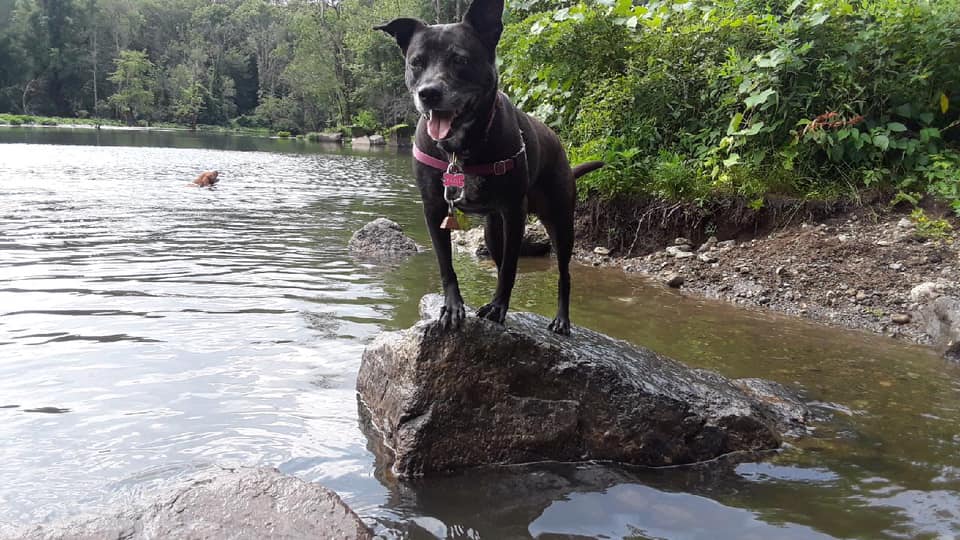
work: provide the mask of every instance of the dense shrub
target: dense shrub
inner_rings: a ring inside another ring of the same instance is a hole
[[[599,0],[539,13],[508,26],[500,49],[506,90],[524,107],[557,128],[571,147],[573,161],[602,158],[611,166],[581,179],[581,195],[647,194],[669,199],[695,201],[728,196],[748,197],[761,206],[766,195],[777,194],[808,198],[833,198],[866,188],[880,189],[899,200],[914,201],[927,194],[949,201],[960,214],[960,0],[898,2],[894,0],[748,1],[721,0],[657,1],[635,6],[630,0]]]

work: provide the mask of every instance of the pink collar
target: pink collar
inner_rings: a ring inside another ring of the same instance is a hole
[[[458,163],[449,162],[433,157],[423,151],[414,143],[413,152],[413,157],[422,164],[449,173],[453,164],[465,174],[479,176],[504,175],[516,167],[516,158],[525,151],[525,144],[517,154],[510,158],[492,163],[462,166]],[[488,135],[497,111],[501,104],[501,94],[498,90],[485,130],[484,139]]]
[[[516,167],[515,158],[511,158],[487,164],[467,165],[461,167],[462,173],[477,176],[489,176],[493,175],[498,176],[504,175]],[[415,144],[413,148],[413,157],[421,163],[430,167],[447,172],[453,163],[436,158],[425,153]]]

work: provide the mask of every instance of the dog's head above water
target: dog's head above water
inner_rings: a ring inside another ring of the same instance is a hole
[[[401,18],[375,28],[390,34],[395,38],[405,57],[405,81],[419,113],[423,116],[428,135],[446,151],[459,151],[464,149],[467,134],[474,129],[484,130],[496,98],[498,81],[495,60],[495,50],[502,31],[503,0],[474,0],[462,22],[451,24],[429,25],[417,19]]]

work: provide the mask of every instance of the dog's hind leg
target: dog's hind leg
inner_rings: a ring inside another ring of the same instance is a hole
[[[491,213],[486,216],[484,227],[484,236],[486,245],[490,254],[496,265],[499,274],[503,260],[504,238],[503,219],[498,213]]]
[[[571,286],[571,279],[569,267],[573,249],[573,240],[574,234],[572,222],[565,222],[546,225],[556,254],[559,274],[558,283],[558,308],[556,316],[549,326],[550,330],[559,334],[570,335],[570,326],[569,309]]]
[[[515,281],[521,244],[526,218],[526,214],[522,206],[503,210],[499,217],[502,224],[502,258],[498,265],[498,280],[494,297],[491,302],[477,310],[477,316],[503,324],[509,305],[511,294]],[[492,255],[496,246],[490,246]]]
[[[538,214],[548,233],[556,255],[559,273],[558,284],[558,307],[556,316],[549,326],[550,330],[558,334],[570,335],[569,303],[570,305],[571,279],[569,267],[574,244],[573,202],[559,197],[553,203]]]

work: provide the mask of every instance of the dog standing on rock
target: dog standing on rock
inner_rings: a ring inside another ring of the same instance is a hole
[[[528,212],[538,216],[549,233],[559,265],[558,312],[548,328],[559,334],[569,335],[570,260],[572,255],[576,178],[603,166],[603,162],[590,162],[571,168],[557,135],[540,121],[518,110],[498,89],[495,53],[502,31],[503,0],[474,0],[461,23],[429,25],[417,19],[399,18],[377,28],[394,36],[405,57],[405,82],[421,115],[415,138],[414,169],[423,202],[426,221],[439,265],[445,298],[439,319],[442,329],[458,327],[466,314],[452,260],[450,229],[457,227],[454,210],[485,215],[485,240],[498,270],[497,287],[492,301],[478,310],[476,315],[503,324],[516,277],[520,247]]]

